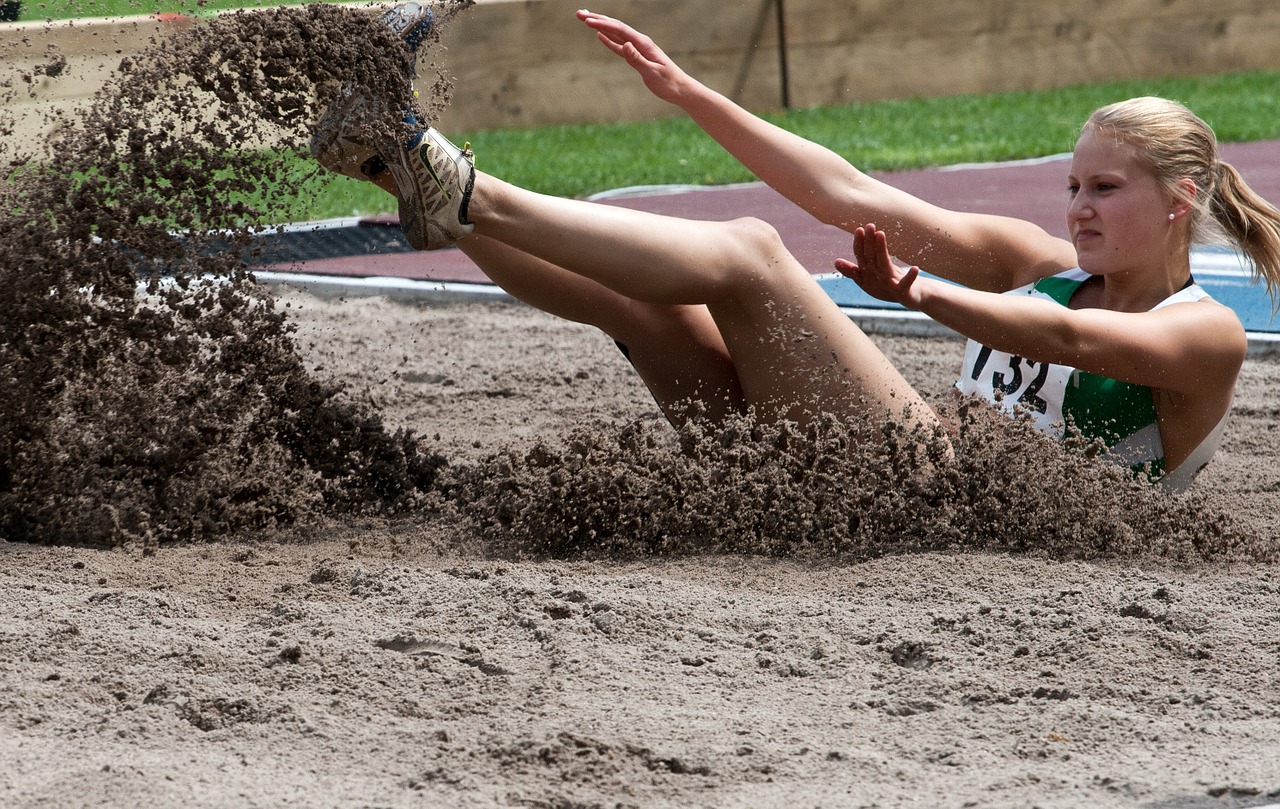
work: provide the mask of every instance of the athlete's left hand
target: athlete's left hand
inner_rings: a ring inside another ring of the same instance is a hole
[[[837,271],[853,280],[868,294],[880,300],[899,303],[911,309],[918,309],[922,302],[915,284],[920,272],[918,267],[913,266],[904,268],[894,263],[890,257],[886,234],[870,223],[854,230],[853,246],[855,262],[840,258],[835,261]]]

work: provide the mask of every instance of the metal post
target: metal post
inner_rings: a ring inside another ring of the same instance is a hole
[[[768,18],[770,6],[774,8],[777,31],[777,44],[780,69],[780,88],[781,104],[783,109],[790,109],[789,69],[784,19],[784,0],[763,0],[743,61],[740,66],[733,90],[729,97],[735,101],[740,101],[745,88],[756,50],[761,41]]]
[[[778,54],[780,70],[781,101],[783,109],[790,109],[791,105],[789,81],[788,51],[785,24],[785,17],[784,0],[775,0],[777,30],[778,34]]]

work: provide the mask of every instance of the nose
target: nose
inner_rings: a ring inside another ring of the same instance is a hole
[[[1078,192],[1071,197],[1067,210],[1067,222],[1081,221],[1089,218],[1094,214],[1086,198],[1086,194],[1082,192]]]

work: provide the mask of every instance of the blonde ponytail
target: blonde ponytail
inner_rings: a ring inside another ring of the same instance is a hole
[[[1209,201],[1209,214],[1246,257],[1256,279],[1264,281],[1275,308],[1280,308],[1280,211],[1251,189],[1233,166],[1219,160],[1216,183]]]

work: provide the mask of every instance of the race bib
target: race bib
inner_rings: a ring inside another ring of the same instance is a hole
[[[974,341],[968,341],[962,373],[955,386],[963,393],[980,397],[1010,415],[1023,414],[1031,419],[1036,429],[1060,437],[1063,432],[1063,404],[1065,392],[1075,370],[1069,367],[1045,362],[1036,362],[1019,356],[997,351]]]

